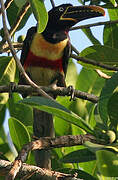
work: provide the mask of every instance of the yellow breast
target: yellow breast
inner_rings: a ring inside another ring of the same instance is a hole
[[[50,43],[45,40],[41,34],[37,33],[36,33],[33,39],[30,49],[33,53],[34,54],[37,56],[43,57],[51,60],[55,60],[61,58],[63,54],[63,51],[67,44],[68,40],[68,38],[58,43],[54,44]]]

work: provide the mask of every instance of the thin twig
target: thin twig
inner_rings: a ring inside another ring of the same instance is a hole
[[[23,75],[26,80],[32,87],[37,88],[37,89],[41,95],[50,99],[52,99],[52,97],[51,97],[41,89],[40,88],[39,86],[38,86],[29,78],[20,62],[20,61],[17,56],[16,53],[16,52],[12,44],[9,33],[7,28],[6,21],[5,10],[3,0],[0,0],[1,4],[2,15],[3,23],[3,27],[6,39],[9,45],[9,47],[14,58],[17,64],[19,70]]]
[[[5,52],[8,53],[10,52],[10,49],[8,44],[3,44],[5,45],[1,48],[3,49],[0,49],[0,54],[5,53]],[[14,48],[14,49],[19,50],[21,50],[23,45],[22,43],[14,42],[12,44]]]
[[[55,5],[54,0],[50,0],[52,6],[54,9]]]
[[[118,71],[118,67],[106,65],[107,64],[103,64],[99,62],[97,62],[93,60],[84,58],[85,57],[76,56],[78,55],[71,54],[72,55],[70,56],[78,61],[85,62],[83,63],[89,64],[100,67],[104,69],[115,71]]]
[[[99,22],[85,25],[77,26],[70,28],[70,31],[79,29],[83,29],[92,27],[97,26],[106,25],[117,24],[118,22],[118,20],[114,20],[112,21]]]
[[[75,48],[77,47],[74,47],[71,43],[71,47],[72,51],[73,51],[78,55],[79,55],[79,51]]]

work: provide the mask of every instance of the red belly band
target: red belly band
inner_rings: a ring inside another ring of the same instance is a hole
[[[55,70],[59,70],[61,72],[63,71],[62,60],[62,58],[55,60],[51,60],[41,57],[35,56],[30,50],[24,64],[24,68],[25,70],[30,66],[38,67],[49,68]]]

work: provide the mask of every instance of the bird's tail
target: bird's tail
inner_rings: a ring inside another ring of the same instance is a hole
[[[54,133],[53,118],[51,114],[41,111],[37,109],[34,109],[34,119],[33,128],[34,134],[35,136],[40,138],[41,137],[54,137]],[[48,150],[36,150],[35,153],[35,159],[37,166],[41,167],[42,168],[51,169],[51,162],[50,151]]]

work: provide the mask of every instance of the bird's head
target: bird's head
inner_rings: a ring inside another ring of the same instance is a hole
[[[47,26],[50,29],[58,31],[63,30],[69,30],[69,28],[73,26],[77,23],[83,20],[96,17],[103,16],[105,15],[105,11],[100,7],[96,6],[73,6],[70,4],[63,4],[61,5],[56,7],[52,9],[48,12],[49,16],[49,18]]]

